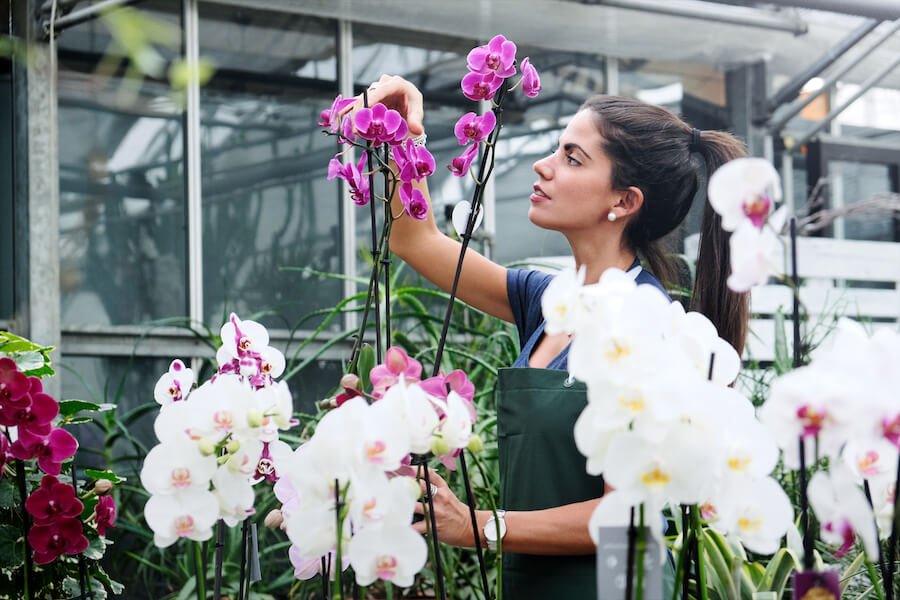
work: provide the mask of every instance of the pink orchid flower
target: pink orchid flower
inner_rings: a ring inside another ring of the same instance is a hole
[[[374,397],[381,397],[386,390],[403,378],[405,382],[418,382],[422,372],[422,364],[409,356],[402,348],[395,346],[387,350],[384,363],[375,366],[370,372],[369,378],[374,389],[372,393]]]
[[[37,436],[26,429],[19,432],[19,437],[12,445],[9,452],[12,456],[21,460],[26,460],[37,458],[39,468],[48,475],[59,475],[62,463],[75,454],[78,447],[78,442],[70,433],[62,429],[55,428],[46,436]]]
[[[528,97],[533,98],[538,96],[542,89],[539,75],[534,66],[530,62],[530,60],[527,56],[521,63],[522,81],[521,79],[523,93]]]
[[[369,203],[370,197],[370,190],[368,177],[364,175],[366,167],[366,156],[364,153],[356,164],[350,163],[342,164],[337,155],[329,161],[327,179],[341,178],[348,182],[350,189],[352,199],[357,206],[363,206]]]
[[[457,122],[454,128],[454,132],[460,145],[465,145],[471,142],[480,142],[487,138],[494,128],[496,124],[496,117],[493,111],[488,111],[484,115],[480,116],[473,112],[466,113]]]
[[[83,509],[83,504],[77,497],[75,488],[71,484],[62,483],[53,475],[45,475],[41,481],[40,487],[31,494],[25,501],[25,508],[32,516],[36,525],[46,525],[53,521],[62,519],[79,517]]]
[[[377,144],[385,143],[394,144],[402,142],[408,134],[408,125],[399,112],[387,108],[384,104],[378,103],[371,107],[358,110],[354,115],[354,124],[359,137],[373,142]]]
[[[475,101],[486,100],[491,99],[502,84],[504,79],[491,74],[468,73],[461,81],[461,86],[464,96],[469,99]]]
[[[489,41],[487,45],[477,47],[471,50],[467,56],[467,67],[471,72],[481,74],[491,74],[501,78],[507,78],[515,74],[516,70],[515,66],[516,44],[501,35],[497,35]]]
[[[467,147],[465,151],[459,156],[452,159],[448,168],[454,176],[463,177],[467,175],[471,165],[478,153],[479,144],[474,144]]]
[[[321,112],[317,125],[330,128],[332,132],[337,132],[339,127],[340,118],[344,110],[355,101],[355,98],[344,98],[339,93],[333,102],[330,109]]]
[[[461,370],[455,370],[445,376],[443,374],[423,380],[420,384],[421,388],[427,393],[432,396],[446,400],[449,391],[453,391],[460,395],[466,402],[467,409],[473,422],[475,421],[477,416],[473,401],[475,389],[474,385],[468,378],[465,372]]]
[[[408,183],[414,180],[418,181],[432,174],[435,168],[435,161],[431,153],[423,146],[416,146],[412,139],[408,138],[404,145],[399,145],[393,146],[392,151],[393,157],[399,168],[399,177],[402,182]]]
[[[50,522],[45,525],[33,525],[28,534],[28,541],[34,551],[34,562],[39,565],[48,564],[64,553],[72,556],[77,555],[88,548],[88,540],[83,534],[83,529],[81,521],[75,518],[68,518]]]
[[[413,187],[411,183],[403,183],[399,189],[400,198],[408,214],[415,219],[422,221],[426,218],[428,211],[428,205],[422,192],[418,189]]]

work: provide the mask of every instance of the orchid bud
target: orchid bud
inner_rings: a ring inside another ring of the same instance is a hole
[[[247,411],[247,422],[250,427],[260,427],[264,424],[265,420],[265,416],[261,410],[255,408]]]
[[[233,454],[237,453],[241,446],[240,442],[236,439],[232,439],[224,446],[229,454]]]
[[[323,410],[328,411],[337,408],[336,398],[332,397],[323,399],[319,402],[319,407]]]
[[[482,452],[484,448],[484,444],[482,438],[476,434],[472,434],[468,443],[467,448],[471,453],[476,454]]]
[[[401,348],[393,347],[387,350],[385,358],[385,363],[391,372],[396,373],[402,373],[406,370],[408,363],[406,354]]]
[[[216,446],[210,439],[206,438],[201,438],[198,442],[198,448],[200,452],[203,456],[208,456],[212,455],[216,453]]]
[[[109,480],[101,479],[96,481],[93,488],[93,493],[98,496],[106,495],[111,491],[113,487],[113,483]]]
[[[352,373],[350,373],[343,376],[340,381],[340,386],[343,388],[349,388],[357,390],[360,390],[361,382],[359,377]]]
[[[233,455],[231,455],[225,454],[227,455],[218,456],[216,460],[217,460],[217,464],[222,465],[229,461]]]
[[[436,456],[442,456],[447,454],[452,450],[449,444],[443,437],[435,437],[431,444],[431,452]]]
[[[280,528],[284,522],[284,517],[282,511],[278,509],[274,509],[265,516],[264,523],[266,527],[271,529]]]

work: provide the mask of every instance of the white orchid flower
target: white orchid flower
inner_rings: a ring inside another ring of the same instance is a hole
[[[840,546],[834,556],[839,557],[846,553],[853,544],[858,533],[870,559],[877,559],[878,551],[878,537],[873,512],[861,489],[856,484],[853,474],[846,465],[836,462],[830,467],[830,472],[820,471],[814,474],[808,485],[807,491],[810,505],[821,525],[820,531],[823,542]]]
[[[805,461],[808,466],[814,463],[816,446],[821,457],[837,458],[841,448],[850,437],[855,427],[857,410],[852,401],[854,392],[848,379],[843,374],[809,365],[794,370],[776,379],[771,385],[769,397],[759,411],[760,420],[772,433],[783,454],[785,466],[791,469],[800,468],[798,441],[801,435],[807,439]]]
[[[212,528],[219,516],[218,504],[214,495],[207,490],[190,490],[174,495],[152,495],[145,504],[144,515],[148,525],[154,532],[154,543],[161,548],[168,547],[180,538],[185,537],[195,541],[204,541],[212,538]]]
[[[394,407],[397,413],[397,426],[405,428],[409,435],[409,452],[421,454],[429,452],[440,423],[438,414],[435,409],[436,399],[427,394],[417,383],[407,383],[402,378],[386,391],[383,398],[376,403],[380,403],[386,400]]]
[[[669,501],[679,504],[693,504],[701,501],[706,497],[715,478],[715,463],[708,450],[706,441],[696,435],[689,426],[678,424],[673,427],[661,444],[651,444],[643,437],[632,431],[621,432],[610,443],[606,457],[605,480],[622,495],[624,501],[634,505],[644,502],[654,506],[661,506]]]
[[[760,554],[772,554],[778,550],[781,540],[793,524],[793,509],[789,499],[779,484],[770,477],[755,479],[747,478],[733,484],[733,489],[714,507],[718,518],[710,520],[710,526],[719,531],[736,536],[746,548]]]
[[[334,500],[330,503],[324,502],[303,502],[300,508],[285,519],[287,536],[297,548],[300,556],[308,558],[319,558],[335,547],[337,536],[337,531]],[[346,519],[342,525],[342,547],[346,548],[346,543],[350,541],[350,521]]]
[[[546,334],[571,333],[574,329],[574,325],[577,314],[581,309],[581,291],[585,277],[585,268],[583,267],[576,271],[569,269],[563,270],[554,277],[546,288],[541,298],[542,311],[546,323],[545,328]]]
[[[380,527],[366,527],[355,533],[347,548],[347,555],[356,574],[356,580],[359,585],[366,586],[378,579],[391,582],[398,586],[405,587],[412,585],[415,574],[421,570],[427,559],[427,545],[423,538],[407,524],[389,522]]]
[[[154,398],[159,404],[164,406],[174,402],[186,400],[192,389],[194,382],[194,374],[192,369],[186,367],[182,361],[176,359],[171,364],[167,373],[161,376],[157,382],[154,389]]]
[[[631,511],[634,510],[634,523],[636,527],[639,523],[639,514],[640,506],[629,505],[621,494],[613,491],[605,494],[593,512],[588,523],[589,534],[595,545],[599,545],[599,528],[604,527],[628,527],[631,522]],[[662,506],[644,504],[644,524],[658,543],[660,564],[664,561],[666,554],[663,526],[664,520],[659,517],[662,511]]]
[[[669,306],[671,318],[670,328],[666,333],[667,337],[672,339],[698,373],[705,379],[709,377],[709,368],[712,356],[713,367],[711,380],[722,385],[729,385],[736,379],[741,367],[740,356],[731,344],[719,336],[715,327],[706,316],[698,312],[685,312],[680,302],[671,302]]]
[[[382,399],[367,407],[367,414],[360,430],[360,436],[357,441],[358,457],[364,468],[372,468],[382,471],[392,471],[399,468],[403,459],[410,453],[411,443],[410,431],[403,426],[403,397],[386,394]]]
[[[758,158],[738,158],[723,165],[713,173],[709,180],[708,191],[709,202],[715,211],[721,216],[723,230],[734,231],[738,229],[746,222],[757,228],[761,228],[773,206],[782,199],[782,189],[779,175],[772,165],[766,160]]]
[[[268,428],[272,422],[279,429],[288,429],[292,426],[293,410],[293,400],[287,383],[283,381],[256,390],[253,396],[254,402],[263,415],[263,427]]]
[[[440,421],[440,434],[444,442],[452,449],[466,448],[471,438],[473,423],[468,402],[456,392],[451,390],[448,394],[446,401],[444,414]]]
[[[186,439],[181,441],[161,444],[152,448],[145,458],[140,475],[142,485],[151,494],[164,494],[169,495],[191,490],[208,490],[210,481],[216,471],[216,459],[213,455],[203,456],[195,444]]]
[[[243,321],[233,312],[228,321],[221,327],[220,334],[222,345],[217,352],[217,361],[220,367],[229,363],[234,359],[239,359],[251,352],[260,352],[269,346],[269,334],[265,327],[259,323],[251,320]]]
[[[258,438],[261,424],[252,422],[250,409],[254,408],[252,388],[237,376],[225,374],[203,384],[192,394],[191,401],[186,404],[186,427],[194,440],[207,439],[217,443],[227,436],[240,436],[246,439]]]
[[[777,233],[783,226],[786,216],[786,208],[782,207],[769,218],[768,225],[762,228],[758,228],[748,221],[740,225],[732,234],[729,241],[731,273],[727,280],[728,287],[734,292],[746,292],[754,286],[765,284],[771,276],[783,274],[781,243]]]
[[[399,476],[388,479],[384,473],[372,472],[355,477],[350,488],[350,517],[356,529],[373,526],[378,526],[388,522],[407,524],[411,522],[415,506],[421,491],[417,482],[411,477]]]
[[[246,474],[230,469],[227,465],[223,465],[216,472],[212,479],[214,494],[218,500],[220,515],[228,527],[233,527],[254,513],[255,492]]]

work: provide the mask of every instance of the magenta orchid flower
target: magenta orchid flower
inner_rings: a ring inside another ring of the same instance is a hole
[[[378,144],[385,143],[396,144],[405,139],[408,133],[408,125],[399,112],[387,108],[384,104],[378,103],[371,107],[358,110],[353,117],[356,131],[360,137]]]
[[[491,99],[502,84],[504,79],[491,74],[468,73],[461,81],[461,86],[464,96],[469,99],[475,101],[486,100]]]
[[[474,144],[466,148],[462,155],[459,156],[452,159],[448,168],[454,176],[461,177],[466,176],[471,165],[478,153],[479,144]]]
[[[31,494],[25,501],[25,508],[32,516],[36,525],[46,525],[53,521],[57,521],[62,519],[79,517],[83,509],[83,504],[77,497],[75,488],[71,484],[61,483],[55,476],[46,475],[41,480],[40,487]]]
[[[420,362],[408,356],[402,348],[395,346],[386,350],[384,363],[375,366],[370,372],[369,378],[373,388],[373,396],[380,398],[386,390],[397,383],[401,378],[406,382],[415,382],[421,380],[422,366]]]
[[[476,419],[476,411],[473,402],[475,390],[474,384],[469,380],[465,372],[461,370],[455,370],[446,375],[441,374],[424,380],[420,383],[421,388],[430,395],[442,399],[446,399],[450,391],[455,392],[465,400],[467,409],[471,417],[473,423]]]
[[[82,522],[74,517],[51,522],[45,525],[33,525],[28,534],[28,541],[34,552],[34,563],[41,565],[50,563],[64,553],[73,556],[80,554],[88,548],[88,540],[83,534]]]
[[[330,109],[321,112],[317,125],[330,128],[332,132],[337,132],[339,127],[340,118],[344,110],[355,101],[355,98],[344,98],[339,93],[333,102]]]
[[[415,179],[417,181],[432,174],[435,169],[435,161],[431,153],[423,146],[416,146],[412,139],[409,137],[403,145],[393,145],[392,152],[394,159],[398,166],[400,180],[405,183],[408,183]]]
[[[497,35],[489,41],[487,45],[477,47],[471,50],[467,56],[467,68],[473,73],[494,75],[501,78],[508,78],[515,74],[516,70],[515,66],[516,44],[508,40],[502,35]]]
[[[484,115],[480,116],[473,112],[466,113],[457,122],[454,128],[454,132],[460,145],[465,145],[471,142],[480,142],[487,138],[494,128],[496,124],[496,117],[493,111],[488,111]]]
[[[10,457],[9,452],[10,443],[5,434],[0,433],[0,478],[2,478],[4,472],[4,468]]]
[[[55,428],[46,436],[38,436],[25,429],[19,431],[19,437],[12,445],[9,452],[12,456],[21,460],[29,460],[37,457],[39,468],[48,475],[59,475],[62,463],[75,454],[78,447],[78,442],[70,433],[62,429]]]
[[[328,170],[327,179],[341,178],[348,182],[350,189],[352,199],[357,206],[364,206],[369,202],[370,198],[369,179],[364,174],[366,166],[366,155],[363,154],[357,164],[349,163],[343,165],[336,155],[329,163]]]
[[[36,436],[45,436],[50,433],[52,427],[51,422],[57,415],[59,411],[59,405],[52,397],[42,392],[27,395],[31,400],[29,404],[23,407],[20,403],[10,403],[0,409],[0,424],[7,426],[14,426],[19,427],[20,431],[26,429]]]
[[[400,187],[399,193],[401,201],[405,208],[405,211],[413,218],[421,221],[426,218],[428,211],[428,205],[421,190],[413,187],[411,183],[403,183]]]
[[[4,408],[12,404],[25,407],[31,401],[26,395],[30,390],[31,384],[30,379],[37,379],[35,378],[30,378],[20,371],[14,361],[5,357],[0,359],[0,408]]]
[[[541,84],[539,75],[534,66],[530,62],[530,60],[527,56],[522,62],[520,67],[522,73],[522,77],[521,81],[523,93],[530,98],[537,97],[541,91]]]
[[[114,527],[117,515],[116,505],[114,499],[109,495],[99,497],[94,513],[94,520],[98,534],[102,537],[105,537],[107,528]]]

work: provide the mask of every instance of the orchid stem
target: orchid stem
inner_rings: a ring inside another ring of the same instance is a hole
[[[16,460],[16,478],[21,499],[23,526],[23,542],[24,558],[23,581],[23,596],[25,600],[32,600],[30,585],[32,570],[31,554],[29,550],[28,535],[30,527],[30,520],[28,512],[24,508],[27,495],[27,486],[25,476],[25,463],[21,460]]]
[[[639,522],[637,536],[637,571],[636,594],[637,600],[643,600],[644,594],[644,558],[645,550],[644,505],[641,504],[639,510]]]
[[[634,521],[635,515],[634,507],[632,505],[630,512],[629,524],[627,530],[626,580],[625,596],[625,600],[632,600],[634,593],[635,541],[636,537],[636,533]]]
[[[696,569],[698,593],[698,599],[703,600],[707,600],[708,596],[705,573],[702,557],[702,552],[699,541],[699,538],[702,532],[702,527],[699,508],[697,505],[693,505],[691,511],[691,516],[693,532],[693,539],[694,553],[696,561]]]
[[[195,564],[196,586],[198,600],[206,600],[206,583],[205,570],[202,557],[200,542],[194,542],[194,560]]]

